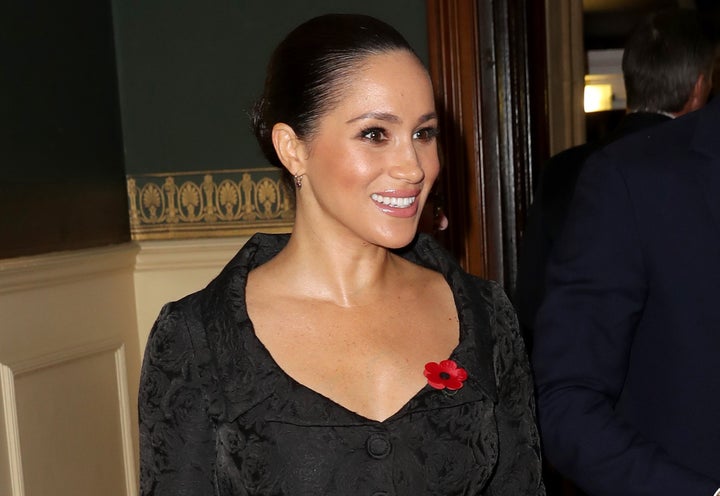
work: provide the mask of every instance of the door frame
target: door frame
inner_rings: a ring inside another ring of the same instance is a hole
[[[511,296],[515,287],[518,247],[527,209],[532,199],[533,179],[541,162],[548,157],[547,85],[545,47],[545,1],[532,0],[427,0],[429,63],[443,135],[441,141],[441,160],[443,165],[436,194],[450,221],[448,229],[438,234],[438,238],[470,273],[500,282]]]

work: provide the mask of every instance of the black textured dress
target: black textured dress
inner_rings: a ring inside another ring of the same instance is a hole
[[[248,271],[272,258],[287,242],[287,235],[255,235],[205,289],[164,307],[152,331],[146,347],[139,396],[141,495],[176,496],[301,495],[544,495],[531,379],[513,308],[498,285],[466,274],[431,238],[423,235],[401,255],[413,262],[442,272],[452,289],[460,322],[460,341],[450,358],[469,373],[462,388],[453,393],[426,385],[393,416],[379,423],[359,415],[300,384],[283,372],[255,335],[245,307],[244,292]]]

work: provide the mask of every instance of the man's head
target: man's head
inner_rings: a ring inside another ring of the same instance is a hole
[[[622,63],[627,97],[627,107],[629,111],[661,112],[676,115],[681,115],[700,107],[706,103],[712,84],[713,65],[715,58],[715,47],[700,23],[695,11],[686,9],[672,9],[655,13],[643,21],[631,34],[625,46]]]

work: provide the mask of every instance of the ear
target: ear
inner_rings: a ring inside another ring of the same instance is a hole
[[[708,79],[705,74],[701,73],[698,77],[695,83],[688,99],[682,110],[676,115],[682,115],[697,110],[703,106],[704,106],[708,99],[711,88],[711,83]]]
[[[284,123],[277,123],[273,126],[272,133],[272,141],[277,154],[280,160],[288,171],[294,175],[300,175],[304,174],[305,168],[304,162],[306,157],[305,144],[296,134],[290,126]]]

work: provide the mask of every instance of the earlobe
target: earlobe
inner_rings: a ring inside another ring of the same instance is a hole
[[[693,86],[683,108],[678,112],[674,112],[676,118],[694,111],[698,109],[707,103],[708,98],[710,95],[710,83],[705,75],[705,74],[700,73]]]
[[[273,126],[272,133],[272,140],[277,154],[280,160],[288,171],[295,176],[304,174],[304,157],[303,153],[304,147],[302,141],[290,126],[284,123],[277,123]]]
[[[687,108],[685,113],[697,110],[703,106],[707,102],[711,88],[711,84],[702,72],[696,81],[686,106]]]

